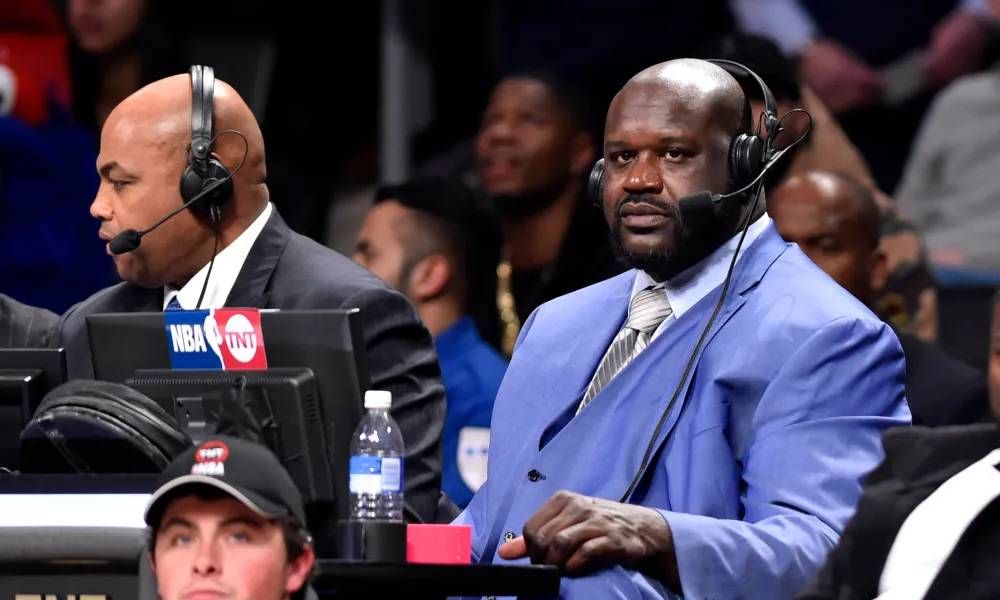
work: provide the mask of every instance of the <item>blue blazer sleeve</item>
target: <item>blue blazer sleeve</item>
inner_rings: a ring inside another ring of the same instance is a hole
[[[672,530],[684,596],[688,598],[791,598],[821,566],[859,500],[862,478],[883,459],[879,436],[886,428],[910,423],[910,415],[904,397],[904,362],[898,340],[885,324],[842,317],[829,323],[810,336],[779,370],[762,394],[747,433],[743,469],[742,520],[726,520],[660,510]]]

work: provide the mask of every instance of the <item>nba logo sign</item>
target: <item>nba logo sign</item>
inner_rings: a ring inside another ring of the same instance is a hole
[[[189,311],[167,311],[164,316],[172,369],[201,369],[246,370],[267,369],[267,362],[265,348],[258,309],[217,309]]]

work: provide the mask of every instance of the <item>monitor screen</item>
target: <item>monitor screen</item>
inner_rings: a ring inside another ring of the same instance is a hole
[[[261,327],[267,359],[268,372],[257,372],[252,386],[273,399],[272,407],[281,399],[297,397],[299,401],[308,396],[310,383],[304,381],[314,378],[318,396],[318,414],[313,419],[308,404],[301,406],[305,425],[299,436],[308,439],[311,431],[321,430],[326,448],[329,473],[325,481],[332,482],[335,498],[347,498],[347,468],[351,435],[363,411],[363,392],[370,384],[359,310],[260,311]],[[171,377],[168,384],[162,372],[171,368],[164,313],[122,313],[91,315],[86,317],[95,374],[98,379],[127,383],[129,379],[144,386],[151,381],[142,378],[151,376],[146,370],[159,370],[158,377],[175,391],[154,388],[152,395],[177,403],[176,395],[187,397],[197,376],[206,376],[211,380],[201,389],[212,391],[233,383],[232,377],[244,375],[251,381],[250,371],[213,371],[217,375],[209,376],[203,371],[178,370],[173,372],[190,375],[189,379]],[[186,423],[199,427],[198,409],[204,411],[204,403],[188,401]],[[277,383],[263,385],[263,378],[278,369],[282,370]],[[306,371],[312,376],[295,379],[286,369]],[[346,516],[347,502],[335,502],[338,516]],[[309,479],[295,479],[306,495],[310,488]],[[316,449],[315,440],[310,439],[305,449]],[[323,481],[324,477],[314,476],[312,482]],[[170,412],[176,414],[176,406],[172,405]],[[297,416],[286,422],[298,421]]]
[[[42,399],[51,389],[65,382],[66,378],[65,356],[63,349],[5,349],[0,349],[0,467],[16,470],[20,467],[19,452],[19,436],[24,427],[31,418]]]

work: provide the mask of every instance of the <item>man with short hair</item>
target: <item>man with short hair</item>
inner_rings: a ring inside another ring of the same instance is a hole
[[[538,305],[593,283],[622,271],[606,241],[607,233],[598,211],[583,197],[585,178],[595,157],[595,144],[590,128],[589,110],[582,94],[570,81],[546,71],[527,71],[508,75],[494,87],[475,140],[476,167],[482,190],[495,204],[501,215],[505,265],[500,272],[498,296],[502,348],[508,356],[520,327]]]
[[[354,259],[407,296],[434,337],[447,398],[447,408],[442,440],[442,490],[460,507],[464,507],[485,479],[493,402],[507,366],[503,357],[483,340],[470,314],[471,307],[492,301],[493,279],[499,257],[500,233],[493,214],[462,183],[436,177],[381,187],[358,235]]]
[[[267,448],[249,441],[228,436],[215,436],[175,458],[162,473],[145,513],[145,520],[150,529],[149,555],[161,600],[175,600],[198,597],[218,597],[261,600],[284,600],[303,597],[316,558],[310,537],[305,527],[305,511],[301,495],[287,472]]]

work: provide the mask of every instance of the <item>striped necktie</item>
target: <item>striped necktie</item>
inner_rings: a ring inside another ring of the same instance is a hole
[[[625,324],[613,340],[594,375],[577,410],[577,414],[584,409],[603,388],[620,372],[648,345],[652,336],[663,320],[673,313],[662,287],[651,286],[636,294],[630,303],[629,314]]]

